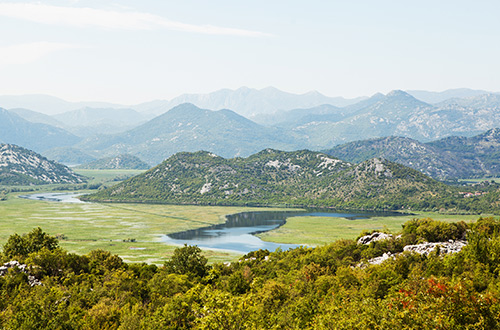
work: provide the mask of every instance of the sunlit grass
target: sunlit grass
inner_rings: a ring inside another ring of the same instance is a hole
[[[47,233],[60,237],[60,245],[68,251],[83,254],[95,249],[104,249],[121,256],[127,261],[161,263],[168,259],[176,247],[160,242],[161,235],[223,223],[226,215],[247,211],[264,210],[260,208],[207,206],[124,204],[70,203],[49,202],[29,200],[18,198],[16,194],[9,194],[7,201],[0,202],[0,245],[4,244],[10,235],[17,233],[26,233],[39,226]],[[242,255],[224,251],[215,250],[204,252],[211,261],[233,260]]]
[[[364,219],[351,220],[344,218],[322,217],[311,217],[309,216],[288,218],[286,224],[275,230],[259,234],[258,236],[263,240],[286,244],[287,243],[312,245],[313,246],[327,244],[339,239],[353,239],[358,237],[363,230],[385,230],[395,233],[401,231],[403,223],[415,218],[430,218],[441,221],[450,222],[464,221],[469,222],[477,220],[479,215],[450,215],[431,212],[415,212],[414,214],[408,215],[375,217]]]

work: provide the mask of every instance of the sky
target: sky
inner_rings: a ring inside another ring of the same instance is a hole
[[[130,105],[157,99],[169,99],[185,93],[208,93],[224,88],[236,89],[243,86],[260,89],[270,86],[292,93],[304,93],[315,90],[329,96],[357,97],[389,92],[394,89],[439,91],[455,88],[469,88],[500,92],[500,19],[500,1],[421,0],[417,1],[395,0],[362,1],[288,0],[182,0],[128,0],[0,1],[0,95],[46,94],[72,101],[103,101]]]

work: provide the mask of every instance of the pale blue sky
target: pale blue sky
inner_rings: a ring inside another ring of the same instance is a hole
[[[0,0],[0,94],[49,94],[73,101],[105,101],[130,104],[156,99],[169,99],[183,93],[206,93],[223,88],[234,89],[243,86],[258,88],[273,86],[286,91],[300,93],[316,90],[326,95],[352,97],[399,89],[442,90],[461,87],[500,91],[500,19],[500,1],[322,1],[258,0],[248,1],[226,0],[194,0],[172,1],[164,0],[122,1],[107,0],[39,1],[32,2]]]

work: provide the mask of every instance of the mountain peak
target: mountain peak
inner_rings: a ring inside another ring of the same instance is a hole
[[[396,98],[396,97],[400,98],[401,97],[412,98],[414,97],[404,91],[400,90],[393,90],[385,95],[387,96],[385,97],[392,98]]]

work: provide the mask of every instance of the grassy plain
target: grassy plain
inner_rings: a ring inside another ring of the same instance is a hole
[[[93,184],[100,183],[110,183],[112,182],[116,183],[125,179],[133,176],[138,175],[144,172],[144,170],[129,170],[125,169],[107,170],[102,170],[80,169],[73,169],[76,173],[84,176],[89,178],[89,183]]]
[[[450,222],[464,221],[469,222],[477,220],[480,216],[478,215],[450,215],[431,212],[415,212],[410,215],[375,217],[364,219],[351,220],[344,218],[322,217],[311,217],[309,216],[288,218],[286,224],[275,230],[259,234],[258,235],[262,240],[283,243],[305,244],[315,246],[326,244],[339,239],[353,239],[359,236],[362,231],[367,230],[387,230],[393,233],[397,233],[402,229],[401,225],[407,221],[416,218],[430,218],[441,221]]]
[[[10,235],[16,233],[26,233],[39,226],[47,233],[61,237],[60,242],[61,246],[71,252],[84,254],[94,249],[104,249],[119,255],[128,262],[138,262],[161,263],[169,258],[176,246],[166,245],[159,240],[161,235],[225,222],[225,215],[245,211],[262,210],[262,208],[164,205],[126,204],[68,203],[37,201],[18,198],[16,194],[9,194],[7,200],[0,202],[0,245],[4,244]],[[215,250],[205,250],[205,255],[212,261],[223,261],[235,259],[241,255]]]

